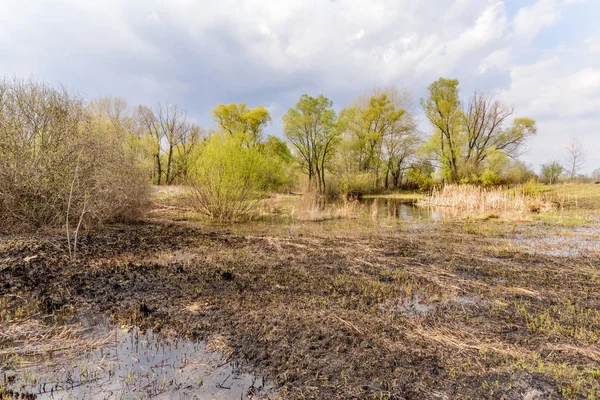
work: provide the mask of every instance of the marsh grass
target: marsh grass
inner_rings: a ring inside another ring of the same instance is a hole
[[[330,200],[308,189],[296,202],[291,209],[291,216],[299,221],[323,221],[337,219],[353,219],[358,218],[363,208],[358,200],[346,199],[344,198],[340,201],[327,201]]]
[[[520,188],[508,190],[502,187],[489,188],[472,185],[446,185],[439,189],[434,189],[429,196],[421,199],[416,203],[420,206],[433,207],[449,207],[461,213],[473,215],[492,215],[516,213],[517,214],[524,214],[534,212],[538,213],[552,210],[552,204],[545,196],[528,194],[524,189]]]

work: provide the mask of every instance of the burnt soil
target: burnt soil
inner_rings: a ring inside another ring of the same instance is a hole
[[[527,254],[508,244],[505,224],[490,221],[491,230],[484,234],[472,224],[448,223],[432,228],[336,233],[309,227],[276,233],[267,227],[236,229],[207,225],[147,220],[136,224],[107,226],[81,236],[76,260],[70,260],[61,232],[0,237],[0,292],[5,316],[24,299],[43,314],[82,310],[110,313],[114,319],[187,337],[202,338],[223,334],[235,357],[267,375],[276,384],[280,398],[396,398],[400,399],[505,398],[583,398],[600,394],[600,258],[597,253],[571,258]],[[0,348],[11,346],[0,338]]]

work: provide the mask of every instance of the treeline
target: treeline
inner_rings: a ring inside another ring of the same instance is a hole
[[[509,125],[508,121],[515,110],[483,93],[474,93],[465,105],[461,104],[458,80],[440,79],[429,86],[427,98],[421,99],[420,104],[434,132],[428,136],[418,131],[409,91],[393,89],[375,89],[373,93],[361,96],[351,105],[336,115],[331,101],[322,96],[315,98],[304,95],[293,109],[283,116],[284,132],[310,185],[318,192],[375,192],[405,188],[427,190],[437,182],[494,185],[505,183],[522,183],[534,177],[535,173],[517,158],[526,139],[536,133],[536,122],[527,118],[515,118]]]
[[[33,82],[6,80],[0,83],[0,216],[30,226],[89,226],[106,221],[132,218],[146,202],[149,184],[188,184],[194,186],[194,204],[198,211],[218,220],[231,220],[243,215],[267,192],[301,190],[318,194],[378,192],[405,188],[427,190],[438,182],[492,185],[503,183],[523,183],[536,174],[517,158],[526,139],[536,133],[536,122],[527,118],[512,118],[514,110],[483,93],[475,93],[462,105],[458,81],[441,78],[429,86],[427,97],[419,101],[433,132],[429,136],[418,131],[411,95],[407,90],[381,89],[360,96],[349,106],[336,113],[332,101],[321,95],[314,97],[302,95],[296,105],[285,113],[282,121],[285,140],[265,133],[272,119],[269,111],[261,106],[250,108],[243,103],[219,104],[212,110],[216,129],[206,130],[188,120],[187,113],[176,105],[130,106],[121,98],[104,98],[87,101],[63,89]]]

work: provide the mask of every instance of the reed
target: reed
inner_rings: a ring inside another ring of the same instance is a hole
[[[341,199],[340,201],[330,201],[325,197],[307,189],[296,203],[291,212],[292,217],[300,221],[322,221],[336,219],[351,219],[358,218],[361,211],[361,204],[356,200]]]
[[[528,194],[524,188],[508,189],[501,187],[494,187],[490,188],[472,185],[453,185],[446,185],[440,188],[435,188],[430,195],[421,199],[416,203],[420,206],[435,207],[450,207],[461,212],[471,214],[485,214],[494,213],[498,214],[511,213],[524,213],[549,211],[552,207],[552,203],[546,199],[543,195],[538,195]]]

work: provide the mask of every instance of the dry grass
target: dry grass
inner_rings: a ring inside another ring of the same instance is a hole
[[[498,214],[513,213],[525,214],[531,212],[543,212],[551,210],[552,206],[550,202],[546,200],[544,196],[526,194],[524,190],[507,190],[501,187],[487,188],[479,186],[469,185],[446,185],[440,189],[434,189],[432,193],[427,197],[419,200],[417,205],[432,207],[451,207],[454,209],[467,214],[477,214],[482,215],[492,213]]]
[[[31,365],[39,363],[40,357],[46,357],[67,361],[75,359],[83,352],[87,352],[108,346],[116,340],[113,332],[102,334],[92,332],[90,327],[83,327],[80,323],[62,324],[47,324],[38,319],[28,318],[3,322],[0,328],[0,364],[5,369],[8,365],[12,371],[27,370]]]
[[[328,199],[310,190],[306,190],[293,206],[290,213],[293,218],[302,221],[323,221],[337,219],[349,218],[353,219],[359,216],[361,209],[361,204],[356,200],[351,200],[343,199],[338,202],[327,201]]]

